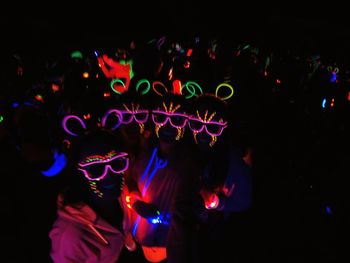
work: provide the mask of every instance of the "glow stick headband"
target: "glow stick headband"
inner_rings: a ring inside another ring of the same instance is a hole
[[[215,96],[223,100],[226,100],[232,97],[234,93],[234,89],[233,88],[230,84],[226,83],[222,83],[218,85],[215,91]],[[229,88],[230,92],[229,95],[223,96],[219,96],[219,91],[222,87],[226,87]]]
[[[114,109],[110,109],[112,110],[107,111],[103,117],[102,118],[101,123],[102,127],[106,127],[106,123],[108,118],[112,115],[116,117],[117,117],[117,122],[109,129],[114,130],[116,129],[121,125],[122,121],[122,113],[118,110]]]
[[[66,133],[67,133],[73,136],[79,136],[77,135],[79,134],[75,133],[69,129],[67,124],[68,120],[76,120],[81,125],[84,130],[86,130],[86,126],[83,120],[79,117],[75,115],[68,115],[64,117],[62,121],[62,125]]]
[[[203,90],[197,82],[193,81],[187,81],[183,86],[179,80],[175,79],[173,82],[173,88],[172,92],[175,94],[179,94],[184,95],[187,100],[193,97],[197,97],[201,94],[203,94]],[[152,89],[157,95],[162,96],[170,91],[165,85],[165,84],[159,81],[155,81],[151,83],[146,79],[142,79],[137,82],[136,87],[136,91],[141,93],[142,96],[148,93],[152,86]],[[229,99],[233,96],[234,92],[232,85],[225,83],[220,83],[216,88],[214,95],[219,98],[223,100]],[[224,87],[229,89],[228,95],[219,96],[219,91]],[[122,81],[118,79],[115,79],[113,85],[115,82],[119,82],[124,85]],[[117,94],[121,93],[115,90],[114,90]],[[184,93],[185,90],[187,94],[185,95]],[[163,92],[159,90],[162,88]],[[112,84],[111,85],[113,90]],[[143,89],[140,88],[143,87]]]
[[[68,115],[63,118],[62,122],[62,126],[65,132],[72,136],[78,136],[79,134],[72,129],[68,124],[68,121],[73,121],[77,123],[81,126],[83,130],[87,130],[87,127],[85,123],[79,116],[75,115]],[[106,128],[107,121],[111,116],[115,116],[117,119],[116,123],[109,129],[113,130],[117,129],[120,125],[122,120],[122,114],[119,110],[113,109],[109,110],[109,112],[108,110],[102,118],[101,124],[103,128]]]

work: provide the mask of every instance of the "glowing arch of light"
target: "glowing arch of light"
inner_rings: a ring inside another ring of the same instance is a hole
[[[234,89],[233,89],[232,85],[231,85],[227,83],[222,83],[218,85],[215,92],[215,96],[223,100],[226,100],[232,97],[234,93]],[[230,89],[230,94],[224,97],[222,97],[218,96],[219,92],[219,91],[222,87],[226,87]]]

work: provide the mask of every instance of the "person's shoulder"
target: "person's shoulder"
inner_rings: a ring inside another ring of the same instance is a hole
[[[84,230],[82,225],[76,222],[71,221],[66,219],[67,218],[62,218],[58,217],[54,223],[49,235],[52,241],[54,242],[55,240],[61,242],[62,244],[69,245],[73,245],[79,243],[78,241],[80,241],[82,236],[83,236]]]
[[[51,251],[50,256],[57,262],[72,262],[69,260],[76,260],[73,262],[83,262],[85,257],[86,251],[84,248],[84,239],[83,241],[84,233],[83,229],[77,223],[73,222],[69,222],[63,219],[60,223],[56,221],[52,229],[49,234],[51,241]]]

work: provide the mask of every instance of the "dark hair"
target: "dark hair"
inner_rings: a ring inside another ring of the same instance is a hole
[[[62,193],[63,197],[63,205],[74,204],[78,204],[79,202],[86,201],[86,197],[89,189],[86,180],[82,174],[78,173],[76,166],[77,164],[83,157],[94,154],[98,154],[99,147],[106,148],[114,149],[121,151],[128,152],[125,144],[125,140],[122,134],[117,131],[112,133],[111,131],[107,130],[99,129],[101,130],[95,130],[82,135],[72,142],[72,145],[68,154],[68,165],[67,170],[68,172],[66,186]]]
[[[219,112],[222,117],[226,119],[230,118],[229,117],[229,111],[228,104],[223,100],[219,98],[212,94],[207,93],[199,95],[197,98],[195,98],[193,102],[192,111],[195,110],[203,111],[204,110],[208,110],[212,111]]]

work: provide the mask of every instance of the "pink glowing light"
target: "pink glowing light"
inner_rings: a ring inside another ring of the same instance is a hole
[[[83,120],[79,117],[75,115],[68,115],[64,117],[62,121],[62,125],[65,131],[69,134],[73,136],[77,136],[79,135],[75,133],[71,131],[70,131],[67,125],[68,120],[73,119],[77,120],[81,125],[84,128],[82,129],[86,129],[86,126]]]
[[[219,199],[217,195],[216,194],[212,194],[208,200],[205,200],[205,205],[206,209],[214,209],[218,207],[219,203]]]
[[[121,123],[126,124],[130,124],[134,119],[138,124],[142,124],[148,121],[149,112],[150,111],[146,110],[128,111],[120,110],[121,115],[122,113],[122,118]]]
[[[204,121],[193,117],[189,117],[188,122],[189,122],[189,126],[192,131],[196,133],[200,133],[201,132],[205,129],[205,130],[209,135],[214,136],[220,136],[225,128],[228,126],[227,122],[208,121]]]
[[[103,156],[93,156],[93,161],[80,163],[77,165],[79,166],[78,170],[82,171],[84,175],[88,180],[93,181],[99,181],[105,178],[109,170],[115,174],[120,174],[124,172],[128,169],[129,165],[129,161],[128,154],[124,152],[120,153],[120,154],[107,158]],[[87,160],[92,158],[91,156],[86,158]],[[104,167],[100,168],[102,164]]]
[[[122,122],[122,118],[123,118],[122,114],[119,110],[113,109],[112,109],[108,111],[107,112],[102,118],[102,122],[101,120],[102,126],[103,127],[105,127],[108,117],[110,117],[111,114],[114,114],[118,119],[117,123],[112,127],[110,128],[113,130],[117,129],[120,125]]]
[[[152,119],[155,124],[161,126],[163,126],[169,121],[172,127],[177,128],[184,128],[187,123],[188,119],[188,115],[179,113],[175,113],[158,110],[154,110],[152,113]]]

